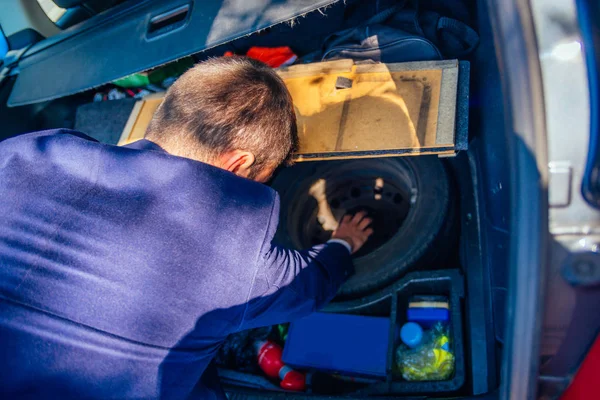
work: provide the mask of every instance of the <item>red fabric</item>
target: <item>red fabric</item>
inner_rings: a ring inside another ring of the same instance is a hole
[[[582,364],[573,381],[561,398],[561,400],[585,400],[595,398],[600,391],[600,379],[598,379],[600,368],[600,339],[597,339]]]
[[[272,68],[276,68],[283,65],[288,65],[294,62],[298,58],[288,46],[284,46],[282,47],[276,47],[272,48],[266,47],[251,47],[247,52],[246,56],[263,62]],[[233,56],[234,52],[228,51],[223,56]]]

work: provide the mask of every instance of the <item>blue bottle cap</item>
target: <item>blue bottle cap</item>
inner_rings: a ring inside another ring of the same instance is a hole
[[[403,343],[405,343],[408,347],[413,348],[417,346],[421,343],[423,336],[423,331],[420,325],[416,323],[412,322],[408,322],[403,325],[400,332],[400,336]]]

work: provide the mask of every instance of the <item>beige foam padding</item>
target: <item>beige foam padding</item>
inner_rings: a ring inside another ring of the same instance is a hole
[[[369,64],[355,65],[352,60],[338,60],[329,62],[298,65],[278,70],[292,96],[297,116],[300,145],[296,160],[351,158],[414,154],[427,154],[452,155],[456,93],[456,78],[459,64],[455,61],[391,64]],[[120,145],[142,138],[149,122],[161,100],[160,96],[142,100],[134,109],[121,138]],[[449,123],[440,124],[440,93],[452,103],[444,105],[444,114],[452,116]],[[346,83],[347,88],[336,87],[339,78]],[[443,77],[454,77],[443,88]]]

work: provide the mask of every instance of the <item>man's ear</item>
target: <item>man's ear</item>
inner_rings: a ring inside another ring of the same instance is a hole
[[[255,162],[255,157],[253,153],[246,151],[238,150],[235,150],[222,154],[219,158],[220,167],[237,175],[243,177],[247,178],[250,174],[250,168]]]

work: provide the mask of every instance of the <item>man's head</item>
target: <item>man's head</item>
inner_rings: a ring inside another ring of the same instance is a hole
[[[277,167],[290,159],[297,146],[297,129],[292,99],[283,82],[271,68],[257,61],[240,57],[213,58],[199,64],[182,75],[169,89],[148,128],[146,138],[158,144],[172,154],[205,162],[230,171],[238,175],[259,181],[266,181]]]

